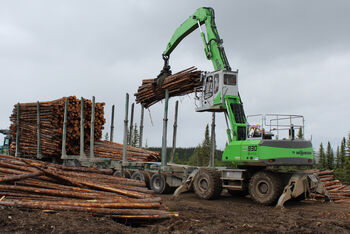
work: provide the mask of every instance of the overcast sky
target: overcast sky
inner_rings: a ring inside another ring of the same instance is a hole
[[[9,117],[15,103],[51,100],[71,95],[89,98],[95,94],[97,101],[106,102],[105,115],[108,121],[105,128],[109,129],[111,104],[116,104],[116,116],[115,141],[122,142],[125,93],[129,93],[133,102],[135,92],[143,79],[154,78],[163,66],[161,55],[176,28],[200,7],[209,6],[215,9],[217,26],[220,37],[224,40],[224,45],[231,67],[239,70],[239,87],[246,114],[268,113],[299,114],[305,116],[306,138],[312,138],[316,150],[321,142],[326,143],[329,139],[335,147],[343,136],[347,136],[350,130],[349,88],[350,84],[350,1],[312,1],[261,1],[188,1],[184,0],[170,1],[136,1],[8,1],[0,0],[0,75],[1,79],[0,128],[8,128],[10,124]],[[168,141],[170,145],[171,139],[175,99],[179,101],[178,146],[195,146],[202,142],[205,126],[211,119],[211,113],[195,113],[193,96],[170,99]],[[212,65],[205,57],[199,31],[195,30],[171,54],[170,64],[174,72],[193,66],[201,70],[212,71]],[[163,103],[158,103],[145,112],[145,133],[144,138],[149,146],[161,146]],[[226,142],[224,117],[217,115],[217,144],[222,150]],[[139,123],[140,106],[136,105],[135,118]]]

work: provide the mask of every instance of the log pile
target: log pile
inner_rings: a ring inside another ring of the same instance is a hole
[[[338,180],[334,178],[334,171],[332,170],[318,170],[315,172],[319,175],[318,176],[328,192],[329,192],[331,200],[338,203],[345,202],[350,202],[350,186],[344,185]],[[325,197],[324,195],[316,194],[311,194],[311,197],[313,197],[317,199],[324,199]]]
[[[136,98],[136,103],[140,103],[144,105],[145,109],[160,101],[165,98],[165,90],[168,89],[169,93],[169,97],[186,95],[187,94],[194,92],[195,88],[201,87],[201,83],[200,78],[201,71],[198,71],[195,67],[191,67],[175,74],[170,76],[166,77],[160,87],[154,83],[155,79],[146,79],[142,81],[142,85],[138,89],[137,93],[134,94]]]
[[[64,211],[85,212],[97,215],[106,215],[117,218],[128,219],[158,219],[178,216],[178,213],[168,211],[161,203],[161,199],[152,195],[153,191],[146,188],[144,182],[128,179],[121,177],[112,176],[113,171],[108,169],[99,169],[72,167],[65,166],[39,161],[5,155],[0,155],[0,205],[14,207],[30,209],[37,209],[53,211]]]
[[[41,154],[51,157],[59,157],[61,154],[62,136],[64,113],[65,97],[57,100],[45,102],[40,102],[40,112]],[[23,103],[19,105],[20,107],[20,126],[19,151],[22,156],[31,155],[36,155],[37,151],[37,103]],[[74,96],[69,96],[68,101],[67,132],[66,150],[68,155],[75,155],[79,154],[80,148],[80,115],[81,101]],[[105,122],[104,113],[104,103],[96,103],[95,108],[95,131],[94,136],[95,140],[101,139],[102,135],[103,126]],[[89,144],[90,140],[91,114],[91,110],[92,104],[90,100],[84,99],[84,141],[85,149]],[[17,105],[15,105],[11,116],[10,117],[11,122],[10,131],[10,135],[13,136],[10,148],[10,153],[14,155],[16,147],[16,135]]]
[[[108,141],[103,141],[99,140],[101,141],[96,141],[94,147],[94,153],[96,157],[110,158],[117,159],[122,159],[123,145],[121,144]],[[130,161],[141,161],[156,162],[160,162],[161,158],[159,152],[155,152],[135,147],[129,146],[127,146],[127,159]]]

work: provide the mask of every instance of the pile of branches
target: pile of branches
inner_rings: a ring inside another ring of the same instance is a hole
[[[165,98],[165,90],[168,89],[169,93],[169,97],[186,95],[187,94],[194,92],[195,89],[201,87],[201,83],[200,78],[201,71],[198,71],[195,67],[191,67],[175,74],[167,77],[159,85],[158,80],[154,79],[146,79],[142,81],[142,85],[139,87],[137,93],[134,94],[136,98],[136,103],[140,103],[144,105],[145,109],[149,107]]]
[[[65,97],[57,100],[45,102],[40,102],[40,118],[41,150],[41,154],[51,157],[59,157],[61,154],[64,113]],[[23,103],[19,105],[20,109],[20,128],[19,147],[20,155],[24,156],[29,155],[36,155],[37,151],[37,103]],[[74,155],[79,154],[80,148],[80,123],[81,101],[74,96],[69,96],[68,101],[67,130],[66,150],[68,155]],[[103,126],[105,122],[104,113],[104,107],[105,103],[95,103],[95,128],[94,139],[97,140],[102,137]],[[88,147],[90,140],[91,112],[92,102],[88,99],[84,99],[84,148]],[[10,133],[12,137],[12,142],[10,148],[10,153],[14,154],[16,147],[16,130],[17,126],[16,122],[17,118],[17,105],[15,105],[10,120],[11,120]]]
[[[122,159],[123,147],[123,145],[121,144],[108,141],[96,141],[94,147],[94,153],[96,157],[110,158],[117,159]],[[161,158],[159,152],[155,152],[135,147],[129,146],[127,146],[127,159],[130,161],[137,161],[160,162]]]
[[[165,206],[161,204],[161,198],[153,196],[153,191],[146,188],[144,182],[118,177],[112,175],[113,171],[109,169],[99,169],[72,167],[65,166],[34,160],[4,155],[0,155],[0,205],[21,208],[46,210],[55,211],[64,211],[85,212],[97,215],[106,215],[117,218],[128,219],[158,219],[178,216],[178,213],[168,211]]]
[[[350,202],[350,186],[344,185],[338,180],[334,178],[334,171],[332,170],[317,170],[316,172],[318,175],[321,181],[330,195],[330,197],[332,201],[341,203],[342,202]],[[311,194],[311,198],[312,197],[319,199],[325,199],[325,195],[315,194]]]

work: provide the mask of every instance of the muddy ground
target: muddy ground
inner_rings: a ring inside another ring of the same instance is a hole
[[[247,197],[243,198],[233,197],[224,192],[222,197],[218,200],[210,201],[197,199],[196,195],[192,193],[183,194],[180,199],[175,200],[169,195],[162,195],[163,200],[170,210],[179,212],[180,217],[145,225],[135,224],[122,224],[126,221],[117,220],[107,217],[98,217],[87,214],[68,212],[47,213],[40,211],[21,210],[14,208],[0,207],[0,233],[241,233],[323,233],[350,233],[350,203],[337,204],[333,203],[324,203],[314,201],[292,202],[287,203],[285,210],[277,209],[256,204]]]

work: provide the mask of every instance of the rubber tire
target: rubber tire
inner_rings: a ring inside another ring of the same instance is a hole
[[[143,173],[140,172],[140,171],[136,171],[132,174],[131,179],[142,181],[145,181],[145,177],[144,177]]]
[[[113,176],[124,177],[122,171],[115,171],[113,174]]]
[[[142,173],[144,177],[144,182],[145,180],[146,185],[150,190],[151,188],[150,189],[150,184],[151,174],[149,172],[145,171],[142,172]]]
[[[252,199],[256,202],[260,204],[267,205],[273,205],[281,195],[283,189],[282,182],[278,175],[267,171],[260,171],[255,174],[254,174],[250,180],[249,185],[249,193]],[[266,192],[265,192],[261,190],[266,190]]]
[[[152,175],[150,182],[150,186],[153,191],[158,194],[168,193],[167,192],[169,191],[169,187],[167,183],[166,182],[165,176],[161,174],[157,173],[156,173]]]
[[[124,177],[127,178],[131,178],[131,172],[127,170],[125,170],[123,174]]]
[[[213,169],[207,168],[201,168],[196,176],[193,184],[194,190],[198,197],[208,200],[217,198],[221,194],[222,190],[222,181],[221,181],[219,172]]]

